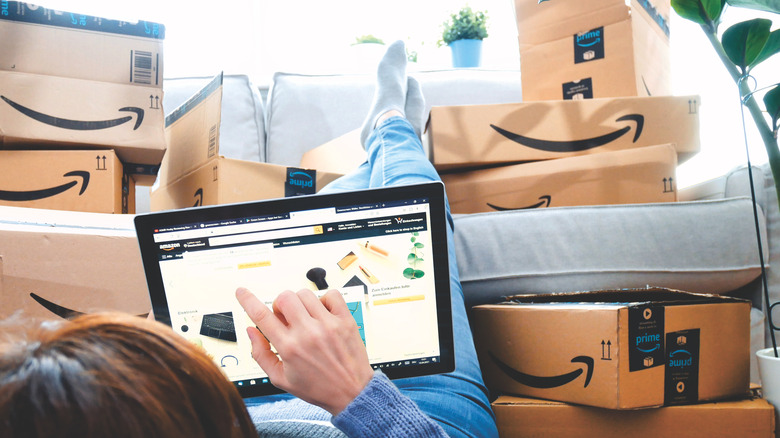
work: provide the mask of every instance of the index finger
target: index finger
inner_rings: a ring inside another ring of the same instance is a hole
[[[273,338],[278,333],[284,329],[284,325],[269,308],[247,289],[241,287],[236,290],[236,297],[242,307],[249,317],[256,325],[265,336]]]

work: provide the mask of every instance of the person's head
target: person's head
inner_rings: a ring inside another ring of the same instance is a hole
[[[257,436],[242,399],[234,387],[201,349],[178,335],[165,325],[133,316],[117,314],[84,315],[73,320],[44,325],[25,339],[0,343],[0,436],[5,437],[167,437],[228,437]]]

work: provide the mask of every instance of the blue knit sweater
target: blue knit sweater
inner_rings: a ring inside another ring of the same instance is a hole
[[[446,437],[447,435],[441,427],[420,410],[412,400],[402,394],[398,389],[381,371],[376,370],[372,379],[357,398],[350,403],[344,411],[334,417],[324,410],[295,398],[257,406],[251,406],[248,411],[262,436],[321,436],[323,424],[329,420],[333,425],[349,437]],[[273,431],[281,431],[284,428],[284,433],[274,435]],[[294,429],[297,433],[290,433]]]

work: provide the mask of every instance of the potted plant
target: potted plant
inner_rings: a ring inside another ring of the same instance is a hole
[[[488,37],[486,22],[487,18],[486,12],[482,11],[473,11],[469,6],[465,6],[457,13],[451,14],[450,19],[443,23],[442,42],[450,47],[452,52],[453,67],[476,67],[480,65],[482,39]]]
[[[780,52],[780,30],[771,31],[772,21],[764,18],[758,18],[734,24],[719,35],[718,28],[727,5],[755,9],[780,15],[780,2],[776,0],[671,0],[671,4],[678,15],[699,24],[701,28],[732,78],[739,93],[742,104],[751,116],[760,134],[766,150],[776,189],[780,188],[780,150],[778,146],[778,131],[780,127],[780,83],[770,84],[759,84],[752,88],[750,72],[757,65]],[[772,310],[775,304],[770,303],[765,272],[762,272],[763,279],[765,307],[772,343],[772,347],[757,352],[760,377],[763,384],[764,397],[776,406],[780,406],[780,358],[777,350],[774,332],[777,326],[772,317]],[[759,103],[759,92],[764,95]]]

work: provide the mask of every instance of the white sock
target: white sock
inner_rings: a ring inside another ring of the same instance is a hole
[[[376,125],[377,118],[388,111],[397,110],[403,114],[406,101],[407,87],[407,79],[406,72],[407,60],[404,42],[399,40],[389,46],[377,69],[377,81],[372,105],[362,127],[360,139],[363,146]]]

